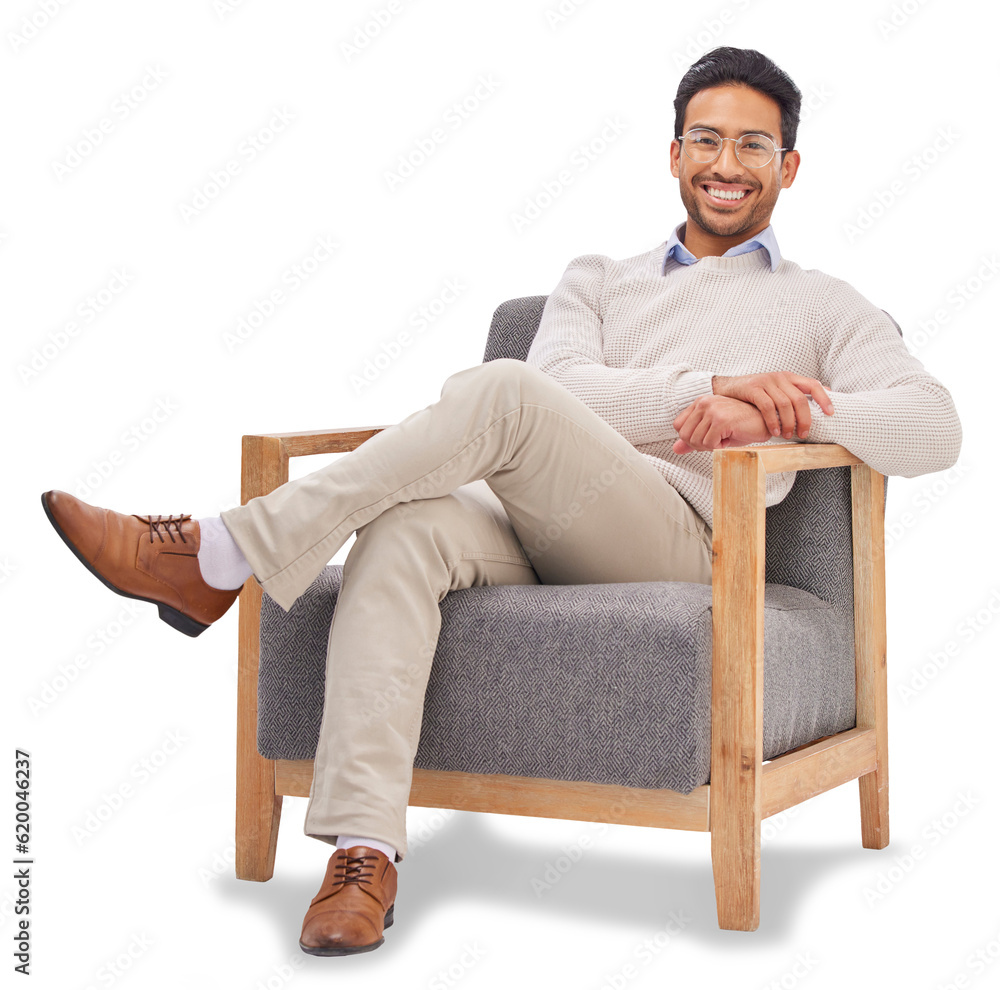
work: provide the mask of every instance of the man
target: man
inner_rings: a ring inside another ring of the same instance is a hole
[[[354,531],[330,634],[324,712],[304,832],[337,847],[303,922],[300,946],[309,954],[338,955],[376,949],[393,917],[398,863],[406,853],[405,815],[427,681],[440,627],[439,602],[449,590],[485,584],[711,581],[711,451],[719,447],[795,439],[841,443],[882,473],[912,476],[945,469],[956,462],[962,434],[950,393],[908,353],[893,322],[845,283],[782,258],[769,220],[780,190],[793,183],[801,159],[794,146],[801,94],[785,74],[758,52],[721,47],[695,63],[679,84],[671,161],[688,218],[656,249],[622,261],[591,254],[573,260],[547,303],[526,362],[501,359],[460,371],[445,380],[440,400],[414,413],[331,465],[215,518],[130,516],[89,506],[60,491],[43,495],[44,508],[57,531],[90,571],[116,592],[156,603],[163,619],[188,635],[198,635],[227,610],[250,575],[287,611]],[[772,506],[787,494],[795,474],[768,475],[765,502]],[[377,705],[391,680],[408,685],[392,706]],[[552,516],[573,520],[553,535]]]

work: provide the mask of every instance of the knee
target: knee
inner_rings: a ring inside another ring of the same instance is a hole
[[[381,585],[415,582],[414,587],[431,587],[437,591],[448,586],[447,546],[448,522],[447,503],[449,496],[427,499],[418,499],[393,505],[356,530],[356,537],[344,564],[344,578],[356,581],[361,573],[373,574]]]
[[[356,541],[361,544],[379,542],[379,555],[427,542],[440,527],[447,524],[447,503],[449,495],[431,498],[416,498],[410,501],[400,502],[388,507],[373,519],[356,529]]]
[[[528,366],[524,361],[512,358],[498,358],[483,362],[479,367],[483,375],[489,378],[505,379],[510,378],[521,378],[523,370]]]
[[[518,389],[531,388],[547,388],[558,387],[558,383],[547,374],[538,368],[519,359],[509,358],[499,358],[480,364],[481,375],[489,382],[512,385]]]

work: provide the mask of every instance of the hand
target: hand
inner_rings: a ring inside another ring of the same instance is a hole
[[[673,446],[674,453],[683,454],[697,450],[702,451],[767,441],[771,435],[763,416],[756,406],[747,402],[719,395],[701,396],[679,413],[672,424],[680,436]]]
[[[806,439],[811,425],[811,415],[806,395],[811,395],[826,415],[833,415],[832,403],[824,387],[818,380],[789,372],[773,372],[746,376],[712,376],[712,387],[715,394],[751,403],[760,411],[771,434],[791,439],[797,423],[799,438]]]

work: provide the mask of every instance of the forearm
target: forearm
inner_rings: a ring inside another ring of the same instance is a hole
[[[703,395],[712,395],[711,374],[685,363],[647,367],[615,367],[607,365],[602,300],[605,268],[611,259],[598,255],[584,255],[572,260],[555,290],[549,296],[525,362],[542,370],[589,407],[634,445],[676,439],[673,423],[680,411]]]
[[[541,369],[578,398],[633,444],[649,443],[675,438],[677,433],[672,424],[680,412],[701,396],[712,394],[711,373],[695,370],[683,365],[646,368],[610,368],[605,365],[582,361],[576,356],[550,351],[529,353],[527,362]]]

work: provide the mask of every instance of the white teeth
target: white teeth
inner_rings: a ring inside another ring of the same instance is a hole
[[[706,186],[707,191],[716,198],[734,200],[741,199],[747,194],[747,190],[724,190],[714,187]]]

